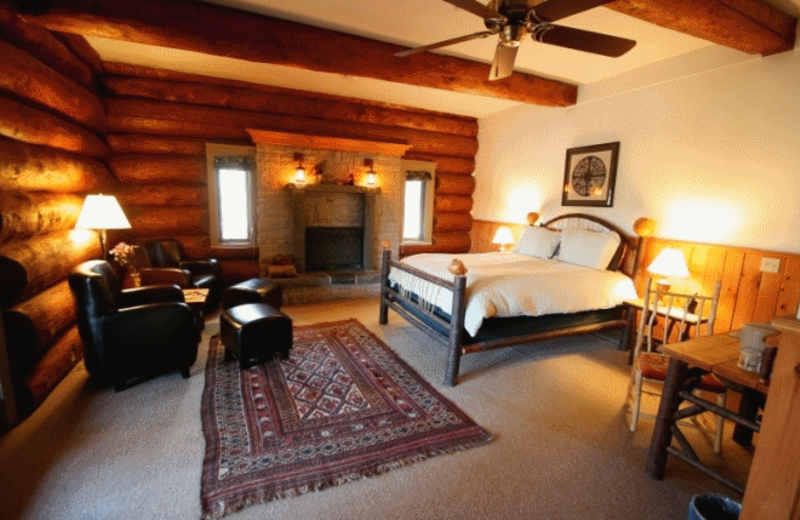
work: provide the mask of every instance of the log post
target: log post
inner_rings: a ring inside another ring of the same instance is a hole
[[[451,387],[456,385],[460,366],[460,360],[462,353],[462,344],[464,328],[463,326],[466,306],[466,277],[467,269],[461,261],[454,259],[451,263],[448,269],[454,276],[454,289],[452,299],[452,303],[449,336],[448,343],[448,354],[445,378],[443,382],[444,385]]]

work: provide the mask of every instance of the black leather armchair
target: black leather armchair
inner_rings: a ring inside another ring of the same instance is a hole
[[[194,260],[188,258],[179,240],[166,238],[142,243],[151,268],[176,268],[184,270],[189,273],[190,287],[209,288],[209,295],[206,301],[205,312],[209,312],[217,306],[221,298],[222,284],[219,263],[216,259]]]
[[[179,369],[185,378],[189,378],[189,371],[197,356],[198,336],[193,313],[185,302],[182,290],[174,285],[161,285],[122,290],[120,281],[109,263],[101,260],[83,262],[71,271],[67,281],[76,301],[79,333],[85,347],[85,364],[88,372],[100,380],[112,382],[117,390],[125,389],[129,380],[136,377],[153,375]]]

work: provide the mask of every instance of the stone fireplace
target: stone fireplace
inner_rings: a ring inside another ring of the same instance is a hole
[[[388,239],[392,243],[393,257],[397,258],[402,230],[402,192],[404,184],[400,157],[407,147],[392,143],[382,148],[383,143],[361,142],[353,148],[352,141],[325,138],[320,148],[296,146],[298,140],[274,139],[274,133],[250,130],[255,142],[258,179],[257,194],[259,265],[263,277],[270,260],[276,255],[292,255],[300,275],[296,278],[281,279],[287,303],[377,295],[382,241]],[[296,153],[302,154],[308,180],[304,187],[296,187],[293,182],[297,166]],[[377,179],[375,187],[367,187],[364,159],[372,159]],[[379,153],[369,153],[376,146]],[[346,149],[333,149],[338,145]]]

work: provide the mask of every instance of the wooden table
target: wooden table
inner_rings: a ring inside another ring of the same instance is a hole
[[[210,289],[206,288],[184,288],[183,290],[185,302],[189,306],[193,313],[195,318],[195,322],[198,329],[198,333],[201,334],[204,329],[204,318],[203,311]]]
[[[710,410],[752,431],[761,429],[754,419],[757,408],[744,402],[738,413],[732,412],[694,395],[690,386],[695,376],[708,371],[740,386],[742,389],[756,391],[758,396],[768,393],[769,385],[759,381],[758,374],[740,369],[737,365],[739,354],[739,339],[726,334],[718,334],[662,346],[662,352],[671,356],[647,460],[646,471],[653,478],[659,480],[663,478],[668,453],[673,455],[737,491],[744,494],[744,486],[715,472],[701,463],[676,427],[677,437],[682,449],[672,447],[673,425],[682,416],[679,407],[682,401],[688,400],[702,411]]]

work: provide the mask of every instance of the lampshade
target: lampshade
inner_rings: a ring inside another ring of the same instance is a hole
[[[665,248],[647,268],[648,272],[658,275],[672,277],[688,277],[690,274],[682,252],[676,249],[669,248]]]
[[[114,196],[99,195],[88,195],[85,200],[75,226],[77,228],[98,230],[107,229],[126,229],[131,228],[130,224],[118,202]]]
[[[505,226],[501,226],[496,232],[492,241],[492,243],[501,245],[501,250],[505,250],[505,246],[514,242],[514,238],[513,237],[510,229]]]

